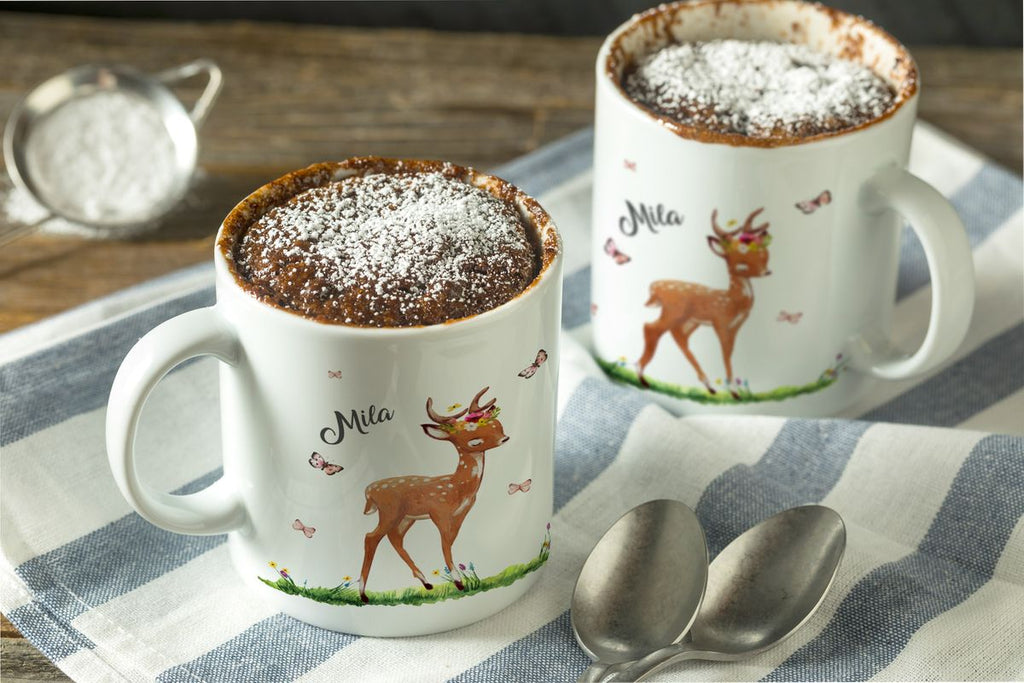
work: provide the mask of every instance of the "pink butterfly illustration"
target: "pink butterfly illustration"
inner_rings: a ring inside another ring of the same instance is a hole
[[[328,377],[334,379],[341,379],[342,377],[342,370],[334,371],[329,370],[328,373]]]
[[[605,253],[612,257],[618,265],[623,265],[631,261],[630,257],[619,250],[612,238],[608,238],[604,245],[604,249]]]
[[[319,453],[313,452],[309,459],[309,464],[316,469],[322,470],[326,475],[331,476],[345,469],[340,465],[328,463]]]
[[[315,528],[306,526],[298,519],[295,519],[292,525],[293,529],[303,532],[306,538],[312,538],[316,530]]]
[[[534,376],[534,375],[543,363],[547,360],[548,356],[547,352],[543,349],[540,349],[537,353],[534,362],[519,373],[517,376],[528,379]]]
[[[522,484],[510,483],[508,486],[508,494],[511,495],[519,491],[521,491],[525,493],[529,491],[532,485],[532,478],[530,478],[521,483]]]
[[[799,322],[802,317],[803,313],[802,312],[790,313],[783,310],[779,314],[776,321],[783,322],[788,322],[795,325]]]
[[[831,192],[826,189],[816,197],[810,200],[800,201],[794,205],[805,214],[811,214],[821,207],[831,203],[832,199]]]
[[[631,171],[636,172],[637,168],[637,165],[635,161],[631,161],[627,159],[624,159],[624,164],[625,168]]]

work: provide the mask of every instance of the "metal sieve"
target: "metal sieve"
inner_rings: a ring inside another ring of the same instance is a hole
[[[200,59],[186,64],[151,75],[120,65],[82,65],[53,77],[34,88],[12,111],[4,131],[3,152],[8,172],[14,184],[32,196],[49,214],[32,224],[18,226],[0,234],[0,245],[29,232],[56,215],[93,228],[125,228],[156,220],[172,209],[187,191],[197,161],[198,149],[197,133],[221,89],[223,73],[215,63],[207,59]],[[26,157],[27,144],[39,122],[73,99],[105,91],[119,91],[142,99],[155,109],[168,133],[174,150],[174,179],[165,195],[139,214],[98,221],[68,206],[56,206],[40,192],[39,178],[33,178]],[[169,88],[172,84],[202,74],[207,75],[207,86],[189,112]]]

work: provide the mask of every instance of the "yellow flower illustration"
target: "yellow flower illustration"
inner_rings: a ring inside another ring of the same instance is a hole
[[[346,575],[346,576],[343,577],[343,581],[347,581],[345,582],[351,581],[351,576]]]
[[[277,567],[277,563],[273,561],[271,561],[267,564],[272,568],[276,568]]]

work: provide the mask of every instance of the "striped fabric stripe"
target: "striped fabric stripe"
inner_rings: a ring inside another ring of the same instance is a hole
[[[124,357],[139,338],[160,323],[183,312],[213,304],[213,291],[211,287],[128,316],[117,323],[91,331],[0,367],[0,413],[3,417],[3,428],[0,432],[0,446],[4,446],[61,423],[74,416],[106,405],[114,375]]]
[[[993,434],[979,442],[962,467],[926,536],[914,552],[869,574],[848,594],[825,631],[794,654],[765,680],[773,681],[843,679],[867,680],[897,657],[911,636],[927,621],[962,602],[989,579],[1017,521],[1024,515],[1024,452],[1019,438]]]
[[[563,304],[561,321],[564,329],[571,330],[577,328],[589,322],[590,312],[591,268],[588,266],[566,275],[563,280]]]
[[[95,645],[75,629],[67,625],[66,615],[51,612],[42,601],[35,601],[29,604],[19,607],[5,614],[9,620],[16,625],[23,634],[30,634],[32,643],[51,660],[58,661],[72,655],[82,649],[90,649]]]
[[[989,581],[1001,556],[1023,542],[1011,536],[1024,514],[1024,438],[992,435],[963,448],[959,468],[935,494],[936,516],[906,552],[846,577],[849,585],[806,638],[776,659],[762,659],[744,675],[708,664],[685,669],[705,677],[766,677],[770,680],[865,679],[899,662],[905,645],[932,619],[966,603]],[[956,362],[869,410],[861,420],[782,420],[747,460],[721,463],[692,500],[705,527],[712,556],[739,533],[766,516],[791,505],[828,499],[838,487],[849,498],[849,471],[863,466],[856,453],[880,449],[873,423],[883,421],[951,427],[1021,394],[1024,383],[1024,311],[1012,311],[1001,331],[980,342]],[[3,603],[8,616],[38,648],[73,675],[138,677],[141,663],[121,668],[106,637],[82,616],[111,601],[130,601],[134,592],[222,549],[224,537],[180,537],[160,530],[129,514],[17,565],[13,575],[31,594],[31,601]],[[135,340],[162,320],[213,302],[212,288],[204,288],[119,318],[105,326],[0,365],[1,456],[30,457],[19,445],[29,436],[53,433],[52,443],[75,439],[63,426],[79,416],[100,415],[117,365]],[[566,515],[578,515],[579,499],[592,506],[594,490],[608,487],[638,424],[686,425],[660,416],[643,394],[592,375],[575,385],[563,404],[556,440],[555,526]],[[171,667],[143,674],[161,680],[271,681],[316,677],[319,667],[355,643],[372,645],[372,640],[319,630],[282,615],[259,615],[225,641],[204,643]],[[572,639],[568,612],[562,607],[516,632],[528,635],[498,643],[474,664],[446,670],[443,651],[436,662],[417,662],[425,677],[460,681],[570,680],[590,663]],[[997,167],[979,164],[979,171],[956,187],[943,188],[963,215],[974,247],[1007,230],[1020,230],[1021,180]],[[583,131],[496,171],[537,196],[590,167],[592,132]],[[566,275],[563,327],[583,331],[589,318],[589,266]],[[921,256],[908,240],[901,258],[900,295],[905,299],[928,282]],[[203,488],[220,473],[199,471],[180,493]],[[4,524],[4,561],[18,525]],[[393,661],[365,678],[386,681],[387,667],[413,666]],[[938,138],[927,138],[931,156],[942,155]],[[88,501],[88,491],[71,490],[68,494]],[[865,561],[851,556],[851,573]],[[15,513],[4,507],[5,523]]]
[[[39,555],[17,567],[15,571],[35,597],[30,610],[48,614],[55,623],[67,624],[67,639],[33,644],[53,659],[60,659],[83,647],[92,647],[92,642],[69,625],[75,618],[93,607],[132,590],[178,567],[226,541],[226,535],[191,537],[188,543],[182,543],[181,537],[153,526],[134,513],[48,553]],[[175,494],[188,494],[205,488],[222,476],[219,469],[205,475],[174,491]],[[7,615],[15,623],[21,624],[21,613]]]
[[[450,679],[451,683],[489,683],[495,681],[574,681],[591,662],[573,640],[570,622],[570,613],[566,611],[553,621],[526,637],[513,643],[478,665]]]
[[[357,640],[357,636],[326,631],[303,623],[282,614],[278,614],[259,622],[229,641],[218,646],[194,661],[162,672],[156,679],[162,683],[189,683],[199,680],[244,681],[250,683],[274,683],[291,680],[305,673],[341,649]]]
[[[864,422],[829,420],[793,420],[788,422],[758,463],[752,466],[737,465],[725,472],[706,489],[695,510],[705,530],[709,554],[713,558],[735,537],[761,520],[787,508],[822,500],[840,477],[861,436],[871,424]]]
[[[589,483],[614,460],[629,429],[637,415],[648,403],[636,392],[627,391],[600,378],[587,378],[576,390],[568,402],[559,425],[572,425],[571,430],[560,426],[556,433],[556,449],[554,507],[556,512]],[[617,419],[608,419],[611,412]]]

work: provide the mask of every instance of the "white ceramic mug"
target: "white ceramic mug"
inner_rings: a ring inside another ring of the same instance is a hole
[[[379,329],[317,322],[259,301],[239,286],[229,257],[232,236],[266,210],[305,189],[353,174],[349,162],[316,165],[273,182],[239,203],[221,226],[215,255],[217,305],[174,317],[143,337],[129,353],[115,379],[108,408],[107,441],[110,464],[121,491],[140,515],[160,527],[183,534],[228,533],[230,553],[240,577],[280,610],[317,626],[363,635],[411,635],[442,631],[481,619],[509,605],[528,590],[548,556],[553,494],[553,452],[561,287],[561,244],[555,226],[536,202],[503,181],[468,169],[458,169],[466,181],[513,199],[543,247],[543,266],[531,286],[508,303],[471,317],[432,326]],[[146,397],[160,379],[178,363],[203,354],[220,359],[223,478],[193,495],[173,496],[138,478],[133,447],[136,428]],[[403,161],[377,160],[392,170]]]
[[[592,299],[593,339],[599,362],[611,375],[650,389],[650,395],[676,412],[722,412],[819,415],[836,413],[860,397],[874,378],[899,379],[925,372],[949,357],[965,336],[973,306],[973,266],[967,236],[953,208],[937,191],[906,171],[916,107],[919,77],[912,57],[894,38],[866,20],[814,4],[784,0],[756,0],[752,2],[689,2],[664,5],[632,18],[609,36],[598,54],[593,206]],[[737,135],[716,135],[664,119],[631,100],[619,84],[624,68],[670,42],[703,41],[724,38],[795,42],[872,66],[898,93],[898,106],[881,117],[843,132],[770,143]],[[889,340],[895,295],[901,217],[907,219],[923,244],[932,278],[932,314],[922,345],[912,354],[894,349]]]

